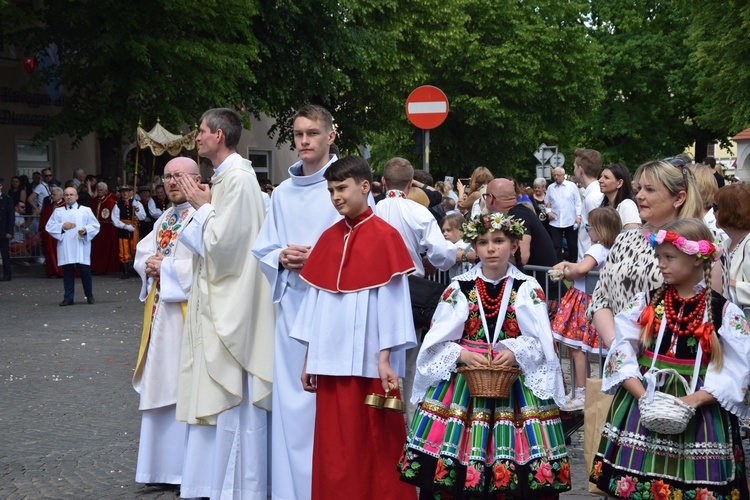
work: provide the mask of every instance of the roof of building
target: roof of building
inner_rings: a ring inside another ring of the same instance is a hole
[[[746,128],[731,138],[733,141],[744,140],[750,140],[750,128]]]

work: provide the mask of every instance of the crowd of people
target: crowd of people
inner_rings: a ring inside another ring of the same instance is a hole
[[[133,379],[142,415],[136,482],[179,486],[181,497],[282,499],[389,498],[554,498],[571,489],[571,475],[560,411],[580,411],[585,402],[589,352],[606,353],[601,391],[614,395],[588,468],[590,482],[609,496],[620,498],[749,498],[741,429],[750,416],[750,334],[744,312],[750,305],[750,187],[740,182],[720,188],[711,159],[699,165],[682,156],[643,163],[633,176],[620,164],[604,165],[597,150],[576,149],[571,175],[556,167],[551,185],[537,178],[529,189],[479,166],[468,179],[435,181],[402,158],[389,159],[379,180],[362,157],[337,157],[332,115],[319,105],[305,105],[294,115],[294,142],[300,160],[289,168],[289,178],[274,189],[262,188],[250,164],[235,151],[243,128],[236,112],[211,108],[201,117],[197,152],[214,166],[209,183],[192,158],[172,158],[157,186],[121,186],[119,197],[80,171],[64,190],[51,184],[51,171],[40,174],[50,200],[45,206],[39,184],[15,209],[39,218],[65,276],[65,305],[73,304],[72,281],[77,268],[89,303],[94,303],[90,274],[134,270],[141,277],[144,324]],[[676,397],[691,415],[676,433],[649,426],[661,393]],[[478,396],[469,371],[520,372],[505,394]],[[569,348],[575,376],[566,388],[555,341]],[[549,276],[569,286],[562,295],[546,285]],[[593,292],[585,283],[593,270],[600,274]]]

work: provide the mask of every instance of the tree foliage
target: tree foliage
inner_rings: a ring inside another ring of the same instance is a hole
[[[747,34],[750,23],[750,4],[745,1],[732,0],[719,4],[702,0],[694,0],[685,3],[694,21],[690,24],[689,41],[692,48],[691,60],[701,70],[704,77],[699,81],[698,88],[701,99],[697,121],[708,128],[722,131],[727,135],[733,135],[750,126],[750,45]]]
[[[602,151],[605,161],[626,163],[632,168],[646,159],[676,155],[695,140],[703,142],[721,137],[720,133],[701,126],[695,121],[699,97],[696,90],[701,74],[690,62],[691,47],[686,41],[690,15],[677,0],[592,0],[592,36],[601,47],[605,57],[603,64],[604,77],[603,86],[606,96],[594,114],[579,124],[579,143]]]

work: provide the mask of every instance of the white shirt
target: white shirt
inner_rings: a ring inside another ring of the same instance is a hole
[[[48,185],[42,181],[35,187],[33,191],[36,195],[36,197],[34,201],[37,206],[40,210],[43,206],[43,203],[45,198],[50,195],[50,191]]]
[[[599,182],[593,181],[584,189],[581,216],[581,227],[578,232],[578,254],[577,258],[578,262],[582,261],[587,251],[591,245],[591,240],[584,226],[588,223],[588,214],[594,209],[600,206],[604,196],[600,190]]]
[[[112,211],[112,221],[115,227],[122,229],[124,229],[126,225],[130,225],[131,221],[123,222],[120,219],[120,213],[119,204],[115,204],[115,205]],[[138,220],[142,221],[146,219],[146,214],[142,204],[138,201],[134,200],[130,200],[133,206],[133,210],[135,211],[135,215]]]
[[[416,269],[414,276],[424,277],[425,273],[422,261],[421,254],[426,252],[427,259],[432,265],[441,270],[446,271],[455,264],[458,247],[444,238],[435,218],[425,207],[411,200],[398,196],[384,198],[376,206],[376,214],[396,229],[402,236]]]
[[[558,228],[566,228],[574,225],[576,217],[581,216],[582,204],[580,194],[576,185],[572,182],[567,180],[560,184],[556,182],[549,186],[545,198],[545,202],[551,204],[548,213],[554,213],[556,217],[550,220],[550,226]]]
[[[629,224],[637,224],[640,226],[642,222],[640,217],[638,208],[634,201],[629,199],[623,199],[616,209],[620,216],[623,227]]]

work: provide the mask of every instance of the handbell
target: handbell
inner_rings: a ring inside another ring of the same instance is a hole
[[[384,408],[390,411],[401,413],[405,413],[405,406],[402,400],[395,396],[387,396],[383,405]]]
[[[374,394],[367,395],[364,401],[365,405],[372,407],[376,409],[381,409],[384,407],[384,403],[385,397],[380,394],[372,393]]]

